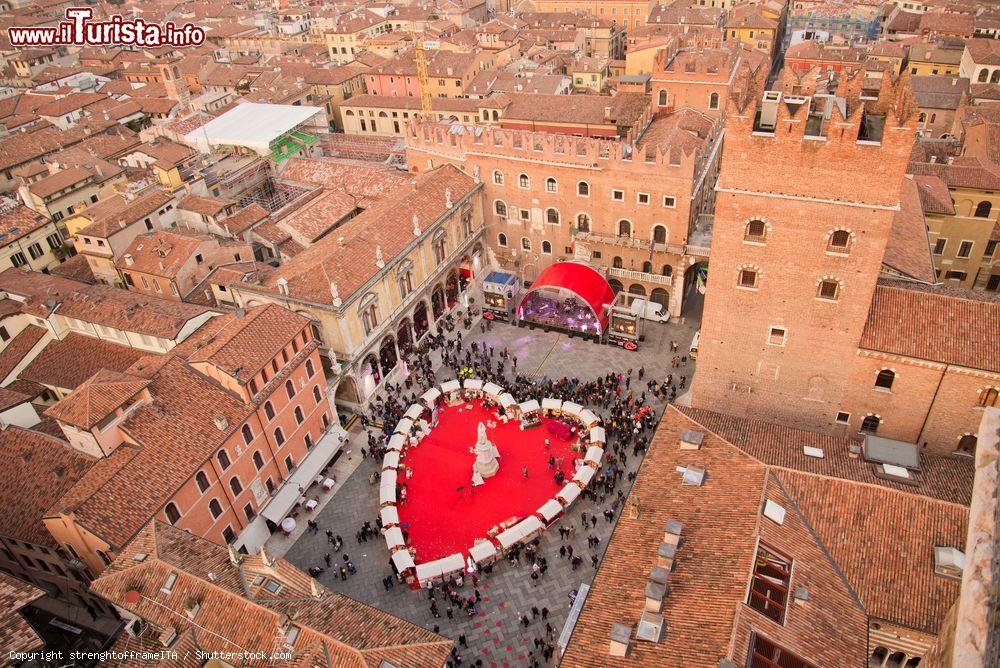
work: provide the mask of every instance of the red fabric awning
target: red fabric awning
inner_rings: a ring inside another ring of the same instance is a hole
[[[555,263],[543,270],[522,299],[537,290],[546,287],[560,288],[571,291],[591,308],[600,324],[602,333],[608,323],[607,306],[614,302],[614,292],[605,277],[595,269],[583,263],[567,261]]]

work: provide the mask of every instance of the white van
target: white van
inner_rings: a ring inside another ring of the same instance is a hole
[[[644,319],[656,322],[667,322],[671,316],[661,304],[640,298],[635,298],[628,309],[635,315]]]
[[[689,351],[689,356],[692,360],[697,358],[700,339],[700,330],[695,332],[692,340]]]

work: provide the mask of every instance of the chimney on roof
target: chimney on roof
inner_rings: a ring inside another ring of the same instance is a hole
[[[656,583],[658,582],[648,581],[644,591],[645,602],[644,606],[646,611],[654,613],[659,613],[662,611],[663,601],[669,594],[669,585],[665,583]]]
[[[677,549],[677,545],[664,541],[658,546],[656,565],[660,568],[670,571],[673,567]]]
[[[632,631],[631,627],[623,624],[613,623],[611,627],[609,654],[616,657],[625,657],[628,652]]]
[[[681,450],[699,450],[704,439],[704,432],[688,429],[684,429],[681,434],[679,446]]]

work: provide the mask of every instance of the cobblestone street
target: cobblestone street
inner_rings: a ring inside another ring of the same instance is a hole
[[[411,590],[398,584],[386,591],[381,581],[391,573],[388,550],[380,537],[359,544],[355,535],[366,521],[374,522],[378,511],[378,488],[369,484],[368,477],[381,463],[365,458],[316,517],[321,532],[302,534],[285,556],[302,569],[324,565],[324,554],[331,553],[334,565],[318,577],[330,589],[392,613],[457,641],[464,634],[468,647],[457,645],[465,666],[481,659],[484,666],[525,666],[531,664],[531,654],[543,664],[533,640],[546,638],[546,623],[553,627],[549,640],[554,646],[570,611],[570,592],[592,581],[595,572],[591,556],[600,558],[617,521],[607,522],[601,513],[612,506],[613,496],[595,502],[583,497],[541,536],[538,554],[548,559],[547,574],[537,581],[530,580],[530,565],[498,561],[491,575],[480,577],[478,589],[482,599],[473,617],[455,607],[452,620],[447,617],[447,599],[439,591],[436,599],[441,618],[433,618],[427,592]],[[668,373],[687,374],[689,388],[693,369],[691,362],[671,371],[670,340],[678,341],[681,353],[686,353],[697,323],[660,325],[649,323],[645,343],[637,352],[499,323],[484,334],[476,324],[465,340],[483,341],[500,349],[506,346],[518,359],[518,371],[539,378],[577,377],[585,381],[611,371],[624,374],[632,367],[632,387],[638,396],[650,378],[662,381]],[[532,607],[549,610],[548,619],[534,618],[526,629],[519,624],[519,615],[532,616]],[[574,571],[568,557],[560,558],[561,543],[583,558],[583,563]],[[344,538],[343,552],[334,554],[325,534],[326,529]],[[346,556],[355,564],[358,573],[342,581],[338,571]],[[628,450],[628,472],[636,471],[642,461]],[[366,442],[363,432],[352,438],[352,449],[359,449]],[[574,529],[574,535],[561,542],[559,525]],[[582,515],[598,517],[596,526],[582,526]],[[595,549],[588,549],[587,536],[596,535],[601,541]],[[471,578],[466,577],[463,589],[466,596],[474,595]],[[626,491],[630,481],[623,477],[616,489]],[[636,380],[640,365],[647,370],[643,382]],[[654,403],[659,416],[664,404]],[[439,375],[439,382],[450,376]]]

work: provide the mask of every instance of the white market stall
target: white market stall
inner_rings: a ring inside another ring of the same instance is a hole
[[[470,547],[469,553],[476,564],[482,565],[493,561],[497,555],[497,550],[495,545],[486,539]]]
[[[399,519],[398,512],[395,506],[387,506],[380,509],[380,517],[383,527],[391,527],[399,524]]]
[[[422,394],[420,398],[423,403],[429,408],[433,408],[436,402],[441,396],[441,391],[436,388],[432,387]]]
[[[576,484],[571,482],[566,484],[561,491],[557,493],[556,498],[562,502],[565,507],[567,507],[578,498],[581,492],[581,488]]]
[[[564,509],[562,505],[555,499],[549,499],[536,511],[536,515],[540,516],[547,526],[550,524],[563,513]]]

